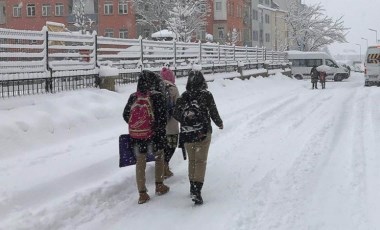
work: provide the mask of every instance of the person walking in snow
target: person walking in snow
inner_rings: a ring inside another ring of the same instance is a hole
[[[319,80],[321,84],[322,89],[325,89],[326,78],[326,74],[327,75],[325,71],[319,71]]]
[[[169,187],[164,184],[164,150],[166,146],[166,133],[165,128],[167,123],[167,119],[165,103],[165,97],[159,90],[162,84],[162,81],[159,75],[152,72],[144,70],[139,75],[137,86],[137,92],[131,94],[125,107],[123,113],[124,120],[128,123],[131,137],[131,143],[136,159],[136,181],[139,194],[138,204],[142,204],[148,201],[150,198],[147,192],[145,171],[146,167],[146,161],[147,153],[153,151],[155,155],[155,191],[157,195],[163,195],[169,191]],[[135,109],[139,108],[141,112],[142,108],[143,108],[150,112],[143,116],[139,115],[133,116]],[[143,130],[137,130],[138,126],[134,129],[130,128],[135,124],[145,124],[145,125]],[[138,101],[142,103],[140,105],[136,105]],[[152,119],[147,122],[145,121],[150,118]]]
[[[179,121],[181,125],[180,134],[180,138],[183,142],[188,155],[188,175],[190,183],[190,194],[193,201],[197,206],[203,204],[203,199],[201,195],[201,191],[204,183],[207,161],[208,153],[211,140],[211,135],[212,131],[211,120],[221,129],[223,129],[223,122],[219,115],[212,93],[207,90],[207,84],[203,75],[200,71],[195,71],[191,70],[188,79],[186,86],[186,90],[177,101],[177,103],[173,115],[175,119]]]
[[[165,65],[161,70],[160,74],[165,84],[165,88],[167,92],[167,107],[168,119],[166,129],[167,145],[165,149],[164,160],[165,160],[164,165],[164,178],[168,178],[173,176],[173,172],[170,170],[169,163],[176,149],[178,142],[179,126],[178,121],[174,119],[173,114],[174,108],[177,100],[179,96],[179,92],[177,87],[175,84],[175,76],[173,71],[169,69],[169,65]]]
[[[318,89],[317,86],[319,75],[319,74],[316,67],[317,66],[313,66],[310,73],[312,86],[312,89]]]

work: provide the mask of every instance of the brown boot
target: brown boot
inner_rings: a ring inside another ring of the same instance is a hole
[[[174,175],[170,170],[169,165],[169,164],[165,162],[164,165],[164,179],[166,179]]]
[[[148,192],[141,192],[140,194],[139,192],[139,197],[138,204],[142,204],[148,202],[146,201],[150,200],[150,198],[148,194],[146,193]]]
[[[163,182],[156,182],[156,193],[157,195],[161,195],[166,194],[169,190],[170,188],[162,183]]]

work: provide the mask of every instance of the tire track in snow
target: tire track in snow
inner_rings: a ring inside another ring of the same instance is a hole
[[[378,88],[371,87],[368,91],[370,92],[368,98],[365,102],[365,109],[363,109],[362,114],[364,132],[361,137],[365,156],[365,166],[363,169],[365,172],[366,178],[362,178],[361,184],[365,182],[366,194],[362,195],[367,199],[362,205],[368,208],[369,225],[368,229],[375,229],[380,225],[380,221],[377,214],[380,213],[380,199],[379,201],[380,181],[377,179],[380,178],[380,157],[379,153],[380,145],[378,138],[380,135],[380,102],[378,99],[380,95]]]
[[[316,166],[315,162],[323,161],[324,157],[329,158],[329,156],[324,156],[328,151],[329,145],[318,146],[318,144],[325,142],[330,143],[330,133],[340,132],[341,129],[339,127],[342,122],[340,118],[342,115],[337,114],[328,118],[323,118],[323,123],[313,132],[307,136],[307,141],[296,160],[292,164],[291,168],[287,172],[284,178],[276,172],[276,168],[268,171],[264,177],[260,181],[253,185],[251,192],[256,198],[252,206],[253,211],[250,216],[254,216],[258,218],[244,220],[246,224],[252,228],[267,229],[292,229],[291,227],[287,228],[284,226],[293,226],[297,223],[297,219],[301,217],[301,214],[297,212],[298,207],[303,203],[302,197],[306,197],[308,193],[298,194],[306,190],[310,190],[310,181],[308,177],[314,176]],[[344,100],[350,95],[346,95],[342,102],[341,108],[348,110],[351,106],[350,100]],[[267,200],[273,197],[279,197],[274,201]],[[273,223],[269,226],[264,226],[269,223]],[[299,132],[297,128],[294,133]],[[336,130],[331,128],[337,127]],[[313,115],[315,120],[316,115]],[[271,181],[267,182],[269,178]],[[262,184],[266,185],[264,188]],[[293,213],[295,209],[296,213]]]

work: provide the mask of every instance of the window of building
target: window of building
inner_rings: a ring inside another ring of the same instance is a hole
[[[149,11],[149,6],[150,5],[146,4],[144,6],[144,11]]]
[[[218,27],[218,33],[219,39],[224,39],[224,27]]]
[[[64,5],[61,3],[57,3],[55,6],[55,15],[58,16],[63,16],[64,12]]]
[[[258,41],[259,35],[258,36],[258,32],[259,31],[255,30],[253,32],[253,39],[252,37],[253,41]]]
[[[222,3],[220,2],[216,2],[215,5],[215,10],[217,11],[221,11],[222,9]]]
[[[270,1],[269,0],[265,0],[265,4],[268,5],[270,5]]]
[[[105,2],[104,7],[104,13],[105,15],[109,15],[113,14],[113,3],[111,2]]]
[[[234,16],[235,12],[234,13],[235,9],[234,3],[232,3],[231,8],[232,6],[231,15]]]
[[[259,3],[262,4],[263,4],[263,0],[259,0]]]
[[[265,33],[265,40],[266,42],[270,42],[270,34],[269,33]]]
[[[200,40],[205,40],[206,38],[206,33],[205,29],[206,30],[205,26],[201,26],[199,30],[197,32],[197,38]]]
[[[15,5],[14,7],[13,5],[13,17],[21,17],[21,7],[19,5]]]
[[[120,29],[119,32],[119,37],[122,38],[127,39],[128,37],[128,29]]]
[[[203,13],[207,12],[206,11],[206,4],[202,4],[200,7],[200,11]]]
[[[128,14],[128,2],[125,0],[119,0],[119,3],[118,8],[119,14]]]
[[[42,7],[42,16],[51,16],[51,5],[49,4],[43,4]]]
[[[104,36],[107,37],[114,37],[114,34],[113,29],[105,29],[105,32]]]
[[[35,4],[27,4],[26,8],[27,10],[27,16],[31,17],[29,16],[35,16]]]
[[[270,16],[267,14],[265,14],[265,23],[268,24],[270,23]]]
[[[253,8],[252,14],[253,20],[258,20],[258,11],[254,9]]]

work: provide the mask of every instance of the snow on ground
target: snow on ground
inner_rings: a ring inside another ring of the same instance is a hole
[[[195,208],[189,197],[189,186],[187,176],[187,163],[178,149],[172,160],[171,167],[175,175],[165,182],[172,188],[169,193],[160,197],[154,195],[154,165],[150,162],[147,167],[147,185],[151,199],[147,204],[137,205],[138,194],[136,189],[134,166],[118,169],[118,136],[128,130],[121,116],[124,105],[136,86],[132,85],[119,88],[117,93],[94,89],[89,89],[62,93],[5,99],[0,102],[0,182],[0,229],[80,229],[182,229],[186,230],[219,229],[233,230],[270,229],[329,229],[379,229],[380,199],[378,195],[380,188],[380,156],[378,152],[380,145],[380,91],[378,87],[364,88],[363,74],[353,73],[352,77],[342,82],[326,82],[326,89],[311,90],[310,81],[298,81],[279,75],[268,78],[257,78],[249,80],[216,80],[208,84],[224,121],[225,130],[214,129],[203,191],[204,205]],[[178,79],[179,90],[183,92],[186,79]]]

